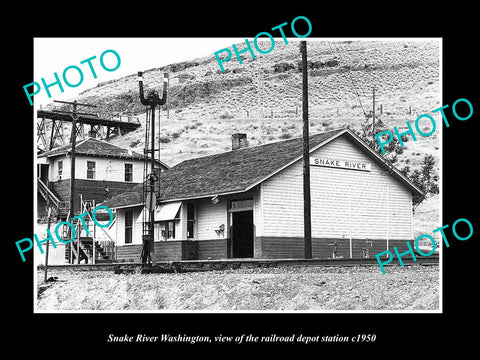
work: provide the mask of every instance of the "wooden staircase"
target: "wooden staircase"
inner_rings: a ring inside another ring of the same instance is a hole
[[[69,202],[63,201],[39,178],[37,178],[38,186],[38,191],[41,195],[51,206],[57,219],[64,221],[68,221],[75,227],[75,238],[65,245],[65,258],[70,264],[74,264],[82,262],[95,264],[96,263],[104,263],[113,262],[115,255],[115,243],[105,231],[101,228],[111,241],[96,241],[96,226],[91,216],[91,212],[95,207],[94,201],[84,201],[81,197],[81,214],[88,213],[83,217],[83,222],[80,218],[76,219],[70,219],[69,208]],[[60,235],[65,241],[69,241],[72,236],[72,230],[70,226],[64,225]],[[88,232],[84,227],[83,223],[84,221]],[[81,236],[83,232],[86,236]]]
[[[70,206],[69,202],[60,200],[60,197],[51,189],[39,178],[37,179],[38,188],[37,186],[38,191],[48,204],[51,204],[56,211],[56,218],[64,220],[68,217],[69,210],[69,206]]]
[[[69,263],[75,263],[76,261],[78,251],[77,250],[77,243],[73,242],[70,242],[65,248],[65,256]],[[80,262],[84,260],[86,264],[87,263],[89,258],[82,248],[82,246],[80,246]],[[72,256],[69,255],[72,254]]]
[[[112,252],[107,250],[98,241],[94,241],[93,237],[87,236],[83,237],[80,237],[80,263],[85,259],[85,263],[112,263]],[[66,246],[65,256],[69,263],[76,263],[77,255],[77,240],[76,240]],[[92,243],[95,243],[95,252],[93,249]],[[70,246],[73,246],[73,251],[71,251]],[[71,260],[70,254],[72,254],[72,258]],[[95,255],[95,262],[93,260]]]
[[[105,249],[98,241],[94,241],[93,237],[81,237],[80,240],[81,247],[86,251],[90,258],[93,258],[94,254],[95,253],[95,259],[95,263],[105,263],[112,262],[110,255]],[[95,252],[94,251],[93,246],[93,242],[95,245]]]
[[[95,207],[94,202],[83,201],[83,199],[81,200],[82,208],[81,213],[87,213],[87,215],[83,217],[83,221],[79,218],[75,219],[72,223],[74,226],[76,235],[74,240],[67,244],[65,252],[65,256],[69,263],[78,263],[85,260],[85,263],[90,263],[94,264],[101,263],[112,263],[115,257],[115,242],[110,238],[111,241],[99,241],[95,240],[97,231],[95,223],[91,217],[90,213]],[[71,228],[67,227],[67,234],[64,234],[67,240],[71,238]],[[78,244],[80,244],[80,249],[77,251]],[[81,236],[83,232],[85,235]]]

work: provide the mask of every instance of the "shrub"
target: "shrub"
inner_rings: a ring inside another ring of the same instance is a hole
[[[140,139],[135,139],[137,140],[133,140],[130,144],[130,147],[135,147],[140,143]]]
[[[161,144],[162,143],[167,143],[171,142],[171,139],[167,136],[160,136],[159,140]]]
[[[221,120],[222,119],[229,119],[233,118],[233,115],[231,115],[227,112],[229,111],[226,111],[219,116]]]
[[[286,132],[282,132],[282,134],[278,137],[281,139],[288,139],[292,138],[292,134]]]
[[[176,132],[175,132],[171,134],[172,138],[175,139],[179,138],[182,132],[180,131]]]

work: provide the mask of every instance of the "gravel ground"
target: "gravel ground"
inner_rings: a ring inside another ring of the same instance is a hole
[[[425,311],[439,310],[439,266],[388,267],[384,276],[377,266],[335,267],[311,266],[243,269],[189,273],[153,274],[115,274],[111,271],[50,270],[48,276],[55,276],[59,279],[46,289],[39,297],[37,310],[49,312],[75,310],[123,311],[136,310],[181,310],[217,311],[240,310],[419,310]],[[43,283],[43,271],[39,270],[37,274],[38,286]]]

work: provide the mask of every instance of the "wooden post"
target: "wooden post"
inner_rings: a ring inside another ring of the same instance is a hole
[[[372,118],[372,137],[373,135],[372,143],[372,147],[375,147],[376,140],[375,135],[375,87],[373,87],[373,101]]]
[[[44,282],[48,281],[47,280],[48,265],[49,249],[49,242],[51,241],[47,241],[46,246],[45,266],[44,278]],[[51,205],[49,200],[47,200],[48,213],[48,217],[47,226],[48,232],[50,232],[51,218]]]
[[[309,132],[308,109],[308,93],[307,52],[306,41],[300,41],[300,49],[302,57],[302,71],[303,85],[302,89],[303,97],[303,111],[302,109],[303,117],[303,185],[304,207],[304,243],[305,259],[312,259],[311,226],[311,205],[310,182],[309,146]]]
[[[169,119],[169,110],[170,102],[169,98],[170,98],[168,95],[166,102],[167,100],[167,119]],[[167,76],[167,94],[169,94],[169,80],[168,73],[164,73],[164,77]],[[159,138],[160,136],[160,127],[159,129]]]
[[[386,230],[386,250],[389,251],[389,185],[387,182],[386,189]]]
[[[92,260],[92,264],[96,264],[96,247],[95,243],[96,231],[96,225],[94,221],[93,234],[91,235],[92,239],[92,254],[93,258]],[[91,209],[95,209],[95,200],[93,200]],[[93,223],[93,218],[92,221]],[[88,228],[88,225],[87,226]]]
[[[352,235],[352,211],[351,192],[351,185],[349,185],[349,192],[348,196],[349,200],[349,242],[350,258],[354,257],[353,256],[353,252]]]
[[[76,148],[76,121],[78,117],[77,112],[77,104],[75,100],[73,103],[72,125],[71,140],[72,147],[71,150],[71,165],[70,188],[70,206],[69,219],[73,226],[76,227],[72,220],[75,215],[74,212],[74,208],[75,200],[74,202],[75,184],[75,170]],[[77,252],[77,264],[80,264],[80,236],[78,233]]]
[[[77,111],[76,101],[74,101],[73,108],[72,121],[71,140],[71,163],[70,186],[70,213],[69,220],[74,217],[74,205],[75,201],[74,200],[75,178],[75,174],[76,142],[76,122],[77,118],[76,109]]]
[[[75,200],[74,202],[75,182],[75,168],[76,146],[76,139],[77,121],[79,117],[77,113],[77,105],[92,107],[96,107],[95,105],[83,104],[78,104],[76,100],[72,102],[68,102],[64,101],[54,100],[55,102],[73,105],[73,110],[71,114],[72,120],[71,143],[72,147],[71,152],[71,163],[70,186],[70,207],[69,214],[66,220],[71,220],[74,216],[74,208]],[[77,256],[77,263],[80,264],[80,235],[78,239]],[[73,248],[73,244],[72,242],[71,248]]]

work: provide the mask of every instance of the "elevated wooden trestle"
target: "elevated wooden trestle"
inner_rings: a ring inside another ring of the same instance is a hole
[[[103,118],[96,114],[78,112],[78,118],[75,122],[76,126],[76,136],[84,139],[85,135],[84,125],[90,125],[89,136],[96,137],[103,139],[108,139],[113,135],[123,135],[128,132],[135,130],[141,125],[138,117],[132,116],[119,116],[107,118]],[[65,144],[71,141],[71,139],[66,140],[63,131],[64,123],[73,123],[71,112],[62,110],[55,110],[39,109],[37,112],[37,145],[41,147],[45,150],[50,150],[56,146]],[[46,131],[46,121],[47,119],[52,121],[51,131],[48,142]]]

